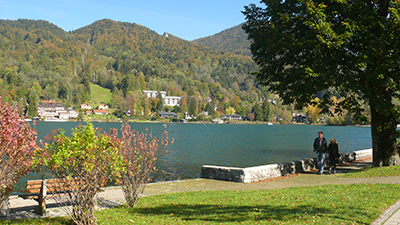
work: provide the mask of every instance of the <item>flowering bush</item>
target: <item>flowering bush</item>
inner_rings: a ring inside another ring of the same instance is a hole
[[[132,128],[128,124],[124,124],[121,128],[122,134],[120,138],[120,144],[121,142],[120,150],[125,162],[125,169],[121,171],[121,175],[122,187],[127,203],[129,207],[135,207],[140,198],[140,197],[144,190],[146,185],[151,179],[151,175],[156,169],[155,164],[162,154],[168,153],[166,149],[169,144],[168,132],[165,130],[162,134],[161,140],[151,134],[147,134],[147,128],[145,133],[140,133],[130,129]],[[163,126],[166,129],[166,125]],[[173,139],[171,143],[173,143]]]
[[[37,133],[35,129],[31,128],[29,124],[25,122],[24,117],[17,114],[19,110],[17,106],[12,107],[7,103],[3,103],[0,95],[0,159],[1,157],[0,166],[0,203],[2,207],[6,206],[8,202],[8,198],[14,186],[22,176],[26,175],[32,168],[32,160],[33,152],[39,148],[36,141],[37,139]]]
[[[70,137],[66,137],[63,130],[53,131],[52,136],[47,138],[49,143],[44,144],[45,147],[42,153],[44,165],[51,170],[54,177],[61,181],[54,187],[47,187],[52,189],[64,190],[73,209],[65,208],[75,223],[80,224],[96,224],[96,219],[93,213],[95,208],[97,191],[98,192],[102,184],[112,177],[118,177],[119,172],[122,168],[121,166],[123,161],[118,151],[119,141],[115,133],[100,133],[99,129],[93,127],[93,124],[89,123],[84,126],[80,125],[73,130]]]

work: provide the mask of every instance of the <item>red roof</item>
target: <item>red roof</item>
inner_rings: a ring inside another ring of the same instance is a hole
[[[108,110],[93,110],[94,113],[104,113],[104,114],[108,113]]]
[[[59,102],[52,100],[48,100],[50,101],[43,100],[42,103],[45,104],[55,104]]]

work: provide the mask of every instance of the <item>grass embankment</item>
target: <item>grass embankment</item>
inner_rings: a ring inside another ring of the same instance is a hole
[[[303,187],[294,187],[285,189],[241,191],[214,191],[186,192],[152,196],[142,198],[136,208],[129,209],[124,206],[96,212],[98,224],[137,224],[216,224],[220,223],[227,224],[308,224],[312,223],[319,224],[370,224],[391,205],[400,199],[400,184],[352,184],[350,185],[330,185]],[[47,218],[41,219],[12,221],[12,224],[68,224],[68,220],[64,218]],[[363,171],[361,170],[350,174],[354,177],[356,173],[365,174],[367,170],[372,176],[382,176],[382,168],[370,168]],[[387,167],[384,174],[400,175],[398,167]]]
[[[105,88],[101,87],[98,85],[91,83],[90,82],[91,96],[90,104],[94,107],[96,107],[101,103],[109,104],[111,102],[112,94],[110,90]]]

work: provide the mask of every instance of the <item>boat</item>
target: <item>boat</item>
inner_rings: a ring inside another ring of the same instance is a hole
[[[273,125],[273,123],[269,122],[268,121],[268,125]]]

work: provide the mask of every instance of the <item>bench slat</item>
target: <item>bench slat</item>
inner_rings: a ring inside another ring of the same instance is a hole
[[[62,192],[67,190],[76,189],[82,185],[81,181],[78,179],[74,179],[69,185],[62,187],[61,188],[61,183],[59,179],[48,179],[50,180],[46,180],[47,192]],[[24,191],[28,194],[40,193],[40,191],[42,184],[42,180],[28,180],[27,182],[26,191]],[[105,187],[107,183],[108,182],[103,182],[100,187]]]
[[[43,180],[28,180],[27,183],[27,185],[41,185],[42,181]]]
[[[40,188],[38,189],[31,189],[24,191],[27,193],[40,193]]]
[[[40,184],[35,184],[33,185],[27,185],[26,189],[35,189],[39,188],[39,190],[42,185]]]

